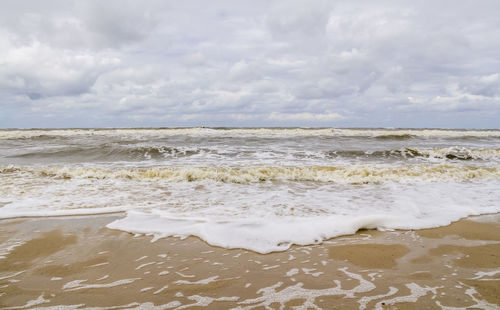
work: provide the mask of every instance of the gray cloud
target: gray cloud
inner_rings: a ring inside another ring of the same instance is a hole
[[[60,126],[176,126],[180,125],[275,126],[294,125],[317,126],[372,126],[497,127],[500,122],[500,60],[497,55],[500,45],[500,22],[496,15],[500,8],[498,1],[451,1],[396,2],[390,1],[289,1],[238,3],[231,1],[191,1],[186,3],[155,1],[91,1],[81,2],[59,1],[4,1],[0,5],[0,127]]]

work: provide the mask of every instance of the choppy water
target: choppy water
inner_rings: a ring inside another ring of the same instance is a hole
[[[103,213],[121,211],[128,212],[125,218],[111,223],[109,227],[137,233],[151,233],[158,237],[196,235],[214,245],[245,248],[261,252],[284,250],[292,244],[311,244],[339,235],[352,233],[360,228],[409,229],[440,226],[469,215],[500,212],[500,130],[320,129],[294,128],[183,128],[177,129],[160,128],[152,129],[0,130],[0,206],[0,218]]]

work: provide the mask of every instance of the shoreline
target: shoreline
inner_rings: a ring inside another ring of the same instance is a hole
[[[66,220],[84,219],[85,221],[97,217],[114,218],[106,223],[103,228],[114,231],[118,231],[132,235],[135,237],[143,237],[152,238],[151,242],[155,242],[162,239],[174,239],[183,240],[187,238],[195,238],[205,243],[209,246],[229,250],[239,250],[251,252],[255,254],[263,255],[275,253],[285,252],[295,247],[305,247],[319,245],[329,242],[333,240],[340,239],[357,235],[362,232],[371,231],[393,233],[398,233],[413,232],[427,236],[433,235],[432,231],[437,231],[435,236],[439,236],[437,232],[443,228],[447,231],[454,231],[457,235],[461,235],[460,230],[454,227],[461,226],[460,223],[465,222],[486,222],[496,221],[500,224],[500,212],[486,213],[478,215],[470,215],[451,222],[447,225],[427,228],[411,229],[389,229],[367,228],[361,228],[357,231],[351,234],[346,234],[337,236],[323,240],[319,243],[305,244],[301,244],[291,243],[289,249],[266,252],[259,252],[251,249],[240,247],[227,247],[211,244],[207,241],[196,235],[180,236],[168,236],[166,237],[160,236],[156,233],[149,233],[133,232],[117,228],[111,228],[106,226],[116,220],[124,219],[128,212],[122,210],[87,214],[67,214],[40,216],[25,215],[4,218],[0,218],[0,225],[3,221],[30,220],[46,220],[55,219]],[[0,202],[0,208],[7,204]],[[450,226],[455,228],[450,230]]]
[[[444,306],[498,308],[500,301],[500,213],[489,215],[473,216],[443,227],[413,231],[390,231],[362,230],[353,235],[337,237],[318,245],[302,246],[293,245],[288,251],[261,254],[241,249],[227,249],[211,246],[194,236],[182,239],[170,237],[151,242],[152,236],[137,236],[124,232],[105,228],[106,224],[120,217],[116,214],[6,219],[0,221],[0,307],[9,309],[64,306],[68,309],[81,309],[92,307],[126,309],[141,309],[156,306],[160,309],[179,308],[197,305],[214,309],[227,308],[250,309],[266,306],[273,308],[298,306],[323,308],[398,309],[415,305],[433,308]]]

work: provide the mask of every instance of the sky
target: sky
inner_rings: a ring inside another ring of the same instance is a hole
[[[65,127],[250,126],[494,128],[500,126],[500,0],[424,1],[318,1],[259,1],[134,1],[2,0],[0,4],[0,128]]]

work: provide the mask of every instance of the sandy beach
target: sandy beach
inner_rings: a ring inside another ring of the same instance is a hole
[[[391,231],[361,230],[354,235],[331,239],[319,245],[295,246],[288,250],[264,255],[245,250],[214,247],[197,238],[166,238],[151,242],[152,236],[138,236],[106,228],[106,224],[123,215],[112,215],[9,219],[0,221],[0,308],[8,309],[181,309],[202,306],[212,309],[379,309],[445,309],[465,308],[497,309],[500,304],[500,215],[489,215],[468,218],[441,228],[413,231]]]
[[[49,310],[120,310],[213,309],[217,310],[402,309],[500,309],[500,17],[500,1],[282,1],[144,1],[0,0],[0,310],[28,309]]]

